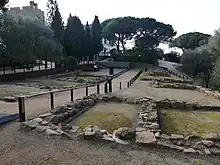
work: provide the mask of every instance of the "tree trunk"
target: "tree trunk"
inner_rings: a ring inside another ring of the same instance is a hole
[[[48,62],[47,58],[47,54],[45,57],[45,69],[49,68],[48,67],[47,62]]]
[[[124,54],[125,52],[126,48],[125,50],[124,40],[121,40],[121,44],[123,49]]]

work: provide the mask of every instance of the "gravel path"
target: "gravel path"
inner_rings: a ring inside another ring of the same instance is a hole
[[[168,150],[147,148],[135,146],[123,146],[118,144],[112,143],[98,143],[86,141],[70,141],[63,139],[55,139],[57,138],[50,139],[32,131],[28,132],[23,132],[19,131],[19,123],[12,123],[0,129],[0,155],[1,165],[216,165],[220,164],[219,157],[202,157],[198,155],[185,155],[181,153]]]
[[[45,94],[40,96],[29,99],[26,100],[26,113],[27,117],[34,116],[41,114],[50,110],[50,98],[49,94]],[[131,70],[127,72],[126,72],[120,76],[113,80],[113,91],[115,91],[119,90],[119,82],[122,82],[122,88],[126,88],[127,81],[128,81],[137,74],[139,70]],[[70,91],[56,93],[54,93],[54,102],[55,106],[58,106],[66,103],[70,101]],[[11,114],[19,112],[18,111],[18,103],[8,103],[1,101],[0,102],[0,113],[7,113]],[[74,99],[76,99],[84,97],[86,92],[84,88],[80,88],[75,90],[74,91]],[[94,87],[89,87],[89,94],[92,94],[97,92],[97,90],[96,86]],[[104,94],[104,84],[100,84],[100,92]]]
[[[123,90],[119,92],[115,92],[119,95],[122,96],[137,97],[141,97],[148,96],[153,97],[153,98],[158,100],[162,100],[166,98],[174,100],[177,100],[191,102],[197,102],[202,105],[207,105],[220,106],[220,100],[213,98],[215,97],[207,96],[203,93],[193,90],[172,89],[168,88],[153,88],[148,85],[146,81],[141,81],[137,80],[129,89]]]

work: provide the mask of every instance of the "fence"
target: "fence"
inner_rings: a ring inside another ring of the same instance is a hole
[[[83,93],[82,97],[87,96],[89,96],[89,93],[95,94],[94,93],[100,94],[103,93],[111,93],[113,90],[112,80],[116,77],[112,77],[104,83],[98,84],[95,86],[85,86],[84,88],[80,88],[82,94],[82,90],[84,90],[84,95]],[[65,89],[57,91],[52,91],[46,92],[39,94],[34,95],[28,98],[40,96],[47,94],[49,94],[50,105],[50,109],[54,109],[55,107],[55,97],[54,97],[56,93],[64,92],[68,92],[69,90],[69,95],[70,101],[73,101],[74,99],[74,93],[75,91],[80,89],[69,88],[71,89]],[[24,122],[25,120],[26,112],[25,114],[26,106],[26,102],[25,104],[26,97],[24,96],[20,96],[19,98],[18,96],[18,100],[19,116],[20,122]],[[127,82],[124,82],[127,84],[127,88],[129,88],[138,78],[142,72],[142,70],[140,70],[132,79]],[[122,82],[119,82],[119,90],[123,89],[122,88]],[[101,86],[104,85],[103,91],[102,93]],[[117,88],[116,90],[118,90]]]

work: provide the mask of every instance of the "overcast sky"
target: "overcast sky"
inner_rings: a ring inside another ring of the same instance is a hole
[[[90,24],[94,20],[94,15],[98,15],[100,22],[108,18],[122,16],[150,17],[152,17],[167,24],[171,24],[178,33],[178,35],[192,31],[198,31],[213,34],[214,29],[218,29],[220,25],[220,12],[219,8],[220,4],[220,0],[91,0],[58,0],[60,10],[65,22],[70,12],[74,15],[78,15],[84,25],[88,20]],[[29,0],[10,0],[10,6],[25,6],[29,5]],[[46,12],[46,4],[47,0],[35,0],[35,2],[39,3],[39,7]]]

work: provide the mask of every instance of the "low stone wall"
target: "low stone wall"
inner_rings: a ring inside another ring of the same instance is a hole
[[[117,97],[112,95],[102,95],[94,94],[56,108],[45,114],[39,115],[39,117],[31,119],[23,123],[22,123],[21,127],[27,129],[31,129],[49,136],[65,137],[69,139],[73,139],[73,138],[89,140],[113,142],[123,144],[130,144],[135,140],[136,144],[141,145],[148,145],[156,147],[162,147],[172,149],[186,153],[211,154],[220,155],[220,137],[215,134],[208,134],[203,137],[198,137],[194,135],[186,137],[182,135],[178,135],[174,134],[168,135],[162,133],[160,127],[159,108],[177,108],[179,109],[184,108],[192,110],[202,108],[197,103],[193,104],[193,103],[180,102],[168,99],[160,101],[156,101],[152,99],[147,97],[134,99]],[[110,134],[105,130],[103,130],[96,126],[91,125],[84,129],[82,129],[76,126],[69,125],[68,122],[69,122],[80,115],[87,110],[99,102],[108,102],[106,101],[121,102],[131,104],[137,104],[141,105],[141,108],[137,118],[136,128],[134,129],[125,127],[119,128],[112,133],[114,134]]]
[[[217,98],[215,99],[220,99],[220,92],[219,91],[215,91],[207,88],[205,88],[201,86],[196,86],[197,91],[204,93],[208,96],[211,96]]]
[[[139,80],[146,81],[155,81],[167,83],[184,83],[193,84],[193,82],[189,80],[179,79],[172,78],[166,77],[161,78],[159,77],[144,77]]]
[[[190,84],[182,83],[165,83],[157,82],[153,82],[152,85],[152,87],[157,88],[167,88],[180,89],[184,89],[195,90],[196,88],[196,86]]]

